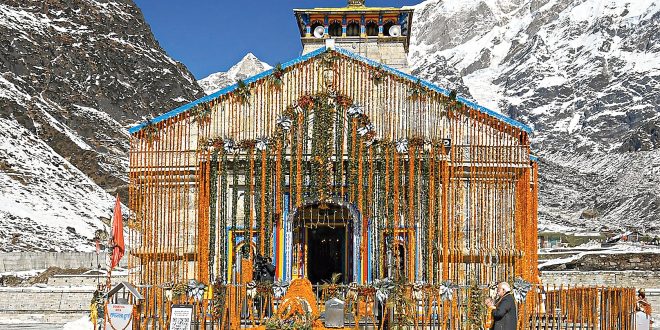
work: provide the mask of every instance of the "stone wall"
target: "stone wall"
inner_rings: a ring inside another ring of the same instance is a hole
[[[660,289],[660,272],[648,271],[625,271],[621,272],[611,271],[592,271],[588,272],[572,271],[541,271],[541,277],[542,283],[550,285],[577,285],[600,286],[607,286],[630,287],[649,289]]]
[[[2,287],[0,290],[0,310],[3,313],[29,313],[42,312],[75,313],[89,310],[89,306],[95,287],[67,288],[48,288],[26,287]]]
[[[49,324],[60,324],[79,319],[83,316],[89,315],[90,302],[97,284],[96,276],[57,276],[49,278],[48,287],[0,287],[0,329],[4,328],[2,324],[30,323]],[[112,286],[126,280],[126,276],[112,276]],[[56,288],[52,285],[62,285]],[[101,281],[105,281],[105,277]]]
[[[600,254],[596,253],[583,255],[581,258],[564,263],[544,266],[540,269],[543,271],[566,271],[570,270],[589,271],[613,271],[617,272],[624,271],[660,271],[660,262],[658,262],[658,254],[656,253],[632,252],[634,253],[606,253]]]
[[[76,287],[85,286],[96,287],[99,282],[102,284],[106,283],[107,277],[103,275],[99,277],[92,275],[56,275],[48,278],[48,285],[58,287]],[[111,281],[113,287],[123,281],[127,281],[127,276],[121,275],[113,275]]]
[[[93,252],[89,253],[81,252],[18,252],[16,253],[0,253],[0,272],[6,272],[21,271],[37,269],[46,269],[50,267],[57,267],[65,269],[72,269],[83,268],[96,269],[99,262],[102,268],[105,268],[106,253],[100,253],[97,264],[97,255]],[[119,266],[126,267],[127,263],[127,258],[122,258]]]

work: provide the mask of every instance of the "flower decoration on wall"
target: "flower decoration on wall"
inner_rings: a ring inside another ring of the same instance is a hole
[[[249,85],[248,85],[242,80],[238,80],[237,85],[235,92],[241,103],[245,104],[249,104],[249,100],[251,95],[251,91]]]
[[[280,116],[277,120],[276,122],[279,128],[284,131],[288,131],[291,129],[293,120],[287,116]]]
[[[363,107],[357,104],[353,104],[348,108],[347,113],[350,117],[357,117],[365,113]]]
[[[380,65],[371,73],[370,78],[375,84],[379,84],[382,83],[386,73],[382,66],[383,65]]]
[[[255,145],[257,150],[262,151],[266,150],[269,143],[269,142],[268,138],[264,137],[262,137],[257,139],[256,138],[256,143]]]
[[[513,291],[514,297],[517,302],[523,302],[526,298],[527,294],[531,288],[532,285],[530,283],[519,277],[514,280],[513,289]]]
[[[412,286],[412,298],[417,301],[420,302],[424,299],[424,295],[423,288],[424,287],[423,283],[419,282],[415,282]]]
[[[281,299],[285,295],[287,290],[289,286],[289,283],[285,281],[275,281],[273,284],[273,293],[275,298],[277,299]]]
[[[392,291],[395,287],[393,282],[388,278],[383,279],[376,279],[373,283],[373,285],[376,289],[376,297],[381,304],[385,304],[388,298]]]
[[[249,299],[253,299],[256,297],[257,293],[257,285],[255,281],[251,281],[246,284],[246,294]]]
[[[369,123],[364,126],[358,128],[357,131],[357,132],[359,135],[364,137],[368,132],[374,131],[374,127],[373,124]]]
[[[146,139],[150,144],[155,141],[159,140],[159,129],[155,123],[153,123],[152,118],[148,118],[145,123],[145,126],[143,130],[146,137]]]
[[[203,103],[191,109],[190,115],[193,119],[191,121],[196,122],[201,125],[207,124],[211,122],[211,108],[208,103]]]
[[[250,150],[254,148],[255,148],[257,141],[252,139],[245,139],[247,140],[243,140],[238,144],[240,149],[246,150]]]
[[[453,298],[453,291],[458,288],[458,286],[447,279],[446,281],[444,281],[440,284],[439,289],[440,296],[443,301],[451,301]]]
[[[412,100],[419,100],[423,98],[423,97],[427,95],[427,88],[423,86],[421,80],[418,79],[415,84],[414,84],[410,87],[409,92],[408,98]]]
[[[273,85],[278,88],[282,86],[283,82],[282,78],[283,78],[285,72],[280,63],[277,63],[273,69],[272,73],[270,74],[268,78],[272,84]]]
[[[320,57],[321,63],[322,65],[326,67],[331,68],[336,61],[340,58],[336,53],[331,51],[327,51]]]
[[[187,293],[188,297],[192,298],[196,301],[200,301],[206,291],[207,287],[204,283],[191,279],[188,283],[187,289]]]
[[[349,97],[342,95],[338,95],[335,97],[335,101],[338,106],[344,109],[352,105],[353,104],[353,100]]]
[[[224,141],[223,148],[227,154],[234,154],[238,153],[240,149],[233,139],[229,138],[226,138]]]
[[[408,151],[408,140],[404,138],[399,138],[395,143],[395,147],[398,153],[407,153]]]

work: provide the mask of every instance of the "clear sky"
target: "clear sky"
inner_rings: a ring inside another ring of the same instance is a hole
[[[273,65],[279,62],[285,62],[300,55],[301,50],[300,37],[292,10],[295,8],[340,7],[346,6],[347,0],[155,0],[134,0],[143,13],[161,47],[173,58],[185,64],[198,80],[212,73],[227,70],[250,51],[261,60]],[[380,6],[399,7],[421,3],[423,0],[366,0],[366,6]]]

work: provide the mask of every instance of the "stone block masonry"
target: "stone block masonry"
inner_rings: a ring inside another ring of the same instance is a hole
[[[0,288],[0,310],[3,313],[33,313],[37,312],[48,313],[77,313],[89,310],[89,306],[95,287],[64,288],[8,287]]]
[[[96,253],[80,252],[15,252],[13,253],[0,253],[0,272],[7,272],[22,271],[38,269],[46,269],[50,267],[58,267],[64,269],[72,269],[83,268],[96,269],[97,265],[97,259]],[[106,253],[101,253],[97,258],[103,269],[105,267]],[[127,258],[122,258],[119,266],[126,267],[127,263]]]

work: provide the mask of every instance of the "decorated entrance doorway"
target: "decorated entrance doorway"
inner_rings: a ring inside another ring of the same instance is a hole
[[[340,273],[340,282],[345,283],[353,282],[354,252],[354,240],[353,213],[345,206],[332,203],[313,203],[300,208],[295,214],[293,224],[293,251],[292,274],[296,277],[306,277],[314,284],[318,284],[331,281],[333,274]]]
[[[344,275],[347,274],[346,267],[347,256],[346,235],[347,230],[346,226],[337,226],[333,227],[327,226],[317,226],[319,227],[307,229],[308,260],[307,264],[308,274],[308,279],[315,284],[317,283],[330,282],[333,274],[337,273],[342,274],[340,281],[344,281]]]

